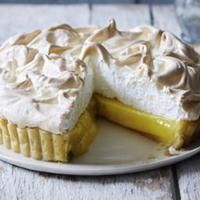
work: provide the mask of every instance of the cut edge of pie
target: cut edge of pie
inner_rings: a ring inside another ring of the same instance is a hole
[[[159,142],[167,147],[173,146],[175,149],[179,149],[184,146],[188,144],[196,135],[200,128],[200,119],[194,121],[178,120],[174,120],[144,112],[137,109],[124,104],[115,99],[108,98],[98,94],[95,94],[95,98],[97,106],[97,114],[103,117],[124,127],[132,129],[138,131],[148,137]]]

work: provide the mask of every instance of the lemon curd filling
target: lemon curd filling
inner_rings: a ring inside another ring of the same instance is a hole
[[[97,105],[97,114],[111,121],[126,127],[143,133],[147,136],[168,146],[172,146],[176,148],[179,148],[189,143],[192,137],[197,131],[199,128],[199,120],[194,121],[172,120],[167,118],[146,113],[137,109],[126,105],[114,99],[107,98],[97,94],[96,93],[95,97]]]
[[[89,105],[86,111],[80,116],[79,120],[75,126],[71,131],[64,133],[60,134],[56,134],[37,128],[21,128],[17,127],[17,125],[10,123],[5,119],[0,119],[0,144],[3,144],[6,148],[18,153],[20,153],[27,157],[31,157],[38,160],[55,161],[64,162],[68,162],[72,156],[78,156],[86,152],[94,139],[96,135],[96,125],[94,117],[95,113],[94,101],[92,100]]]

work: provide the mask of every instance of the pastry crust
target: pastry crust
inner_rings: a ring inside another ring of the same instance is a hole
[[[48,131],[42,130],[38,128],[21,128],[17,127],[17,125],[10,123],[5,119],[0,119],[0,143],[4,145],[6,148],[18,153],[20,153],[27,157],[31,157],[38,160],[52,161],[63,162],[67,162],[70,160],[70,156],[78,156],[86,152],[94,139],[96,135],[96,125],[94,117],[94,101],[91,102],[86,111],[80,116],[79,120],[74,128],[70,131],[66,133],[60,134],[49,133]]]

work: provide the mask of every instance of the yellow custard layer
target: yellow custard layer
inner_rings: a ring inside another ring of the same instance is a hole
[[[158,116],[147,113],[121,103],[117,100],[104,97],[96,94],[95,97],[97,105],[97,114],[109,120],[121,125],[138,131],[143,133],[147,136],[167,145],[172,147],[179,148],[186,144],[190,142],[191,138],[192,138],[199,128],[199,120],[195,121],[189,121],[173,120]]]
[[[61,134],[56,134],[45,131],[38,128],[19,128],[14,124],[9,123],[6,119],[0,119],[0,144],[3,144],[6,148],[18,153],[20,153],[27,157],[31,157],[38,160],[55,161],[64,162],[68,162],[71,156],[78,156],[86,152],[94,139],[96,135],[96,125],[94,117],[95,113],[94,112],[95,107],[94,105],[94,101],[91,101],[87,109],[81,116],[79,120],[74,129],[69,132]]]

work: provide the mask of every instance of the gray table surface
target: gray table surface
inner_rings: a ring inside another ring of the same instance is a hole
[[[88,200],[93,199],[97,200],[100,199],[117,200],[126,199],[153,200],[157,199],[168,200],[172,199],[195,200],[200,199],[200,155],[197,155],[192,158],[172,166],[141,173],[125,175],[96,177],[66,176],[34,172],[22,169],[5,163],[0,160],[0,199],[4,200],[51,199],[49,200],[79,199]],[[130,28],[140,24],[152,24],[156,26],[172,32],[180,36],[181,30],[176,18],[173,6],[155,6],[149,7],[146,5],[94,5],[90,6],[85,4],[51,6],[45,5],[6,5],[0,5],[0,42],[14,34],[32,30],[32,29],[41,28],[62,23],[68,23],[74,26],[81,26],[89,24],[105,25],[109,18],[115,18],[121,28]]]

